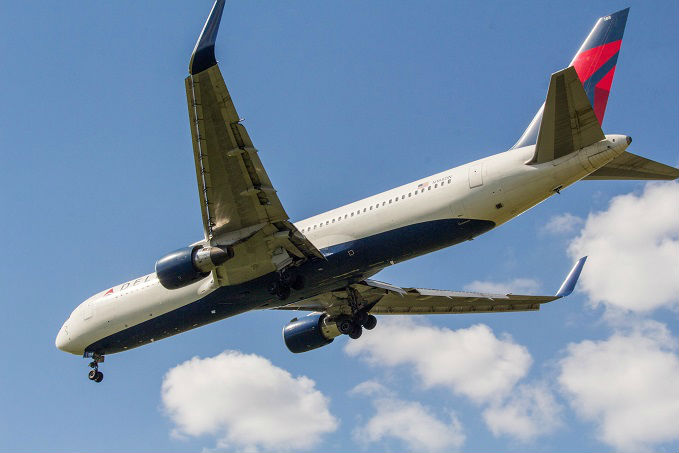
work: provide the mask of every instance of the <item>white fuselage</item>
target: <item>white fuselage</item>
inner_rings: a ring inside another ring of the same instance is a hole
[[[627,148],[626,136],[621,135],[608,135],[605,140],[550,162],[534,165],[527,165],[534,152],[534,146],[515,149],[472,162],[349,204],[298,222],[294,225],[320,250],[417,223],[453,218],[486,220],[500,225],[610,162]],[[179,289],[168,290],[161,285],[154,273],[147,275],[96,294],[77,306],[58,333],[56,344],[59,349],[76,354],[83,354],[88,346],[99,340],[156,317],[193,303],[217,289],[209,277]]]

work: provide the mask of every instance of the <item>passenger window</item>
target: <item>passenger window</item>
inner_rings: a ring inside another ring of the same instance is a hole
[[[354,215],[353,211],[351,214],[352,218]]]
[[[382,206],[385,206],[386,202],[382,202]]]
[[[347,214],[345,214],[344,216],[345,220],[347,218]]]
[[[450,184],[452,181],[452,179],[449,179],[447,183]]]
[[[436,185],[433,187],[438,188],[438,184],[434,184]]]
[[[369,210],[373,210],[373,206],[371,205],[369,208]]]
[[[418,193],[417,189],[414,193],[416,196]]]
[[[335,219],[333,217],[332,222],[333,223],[335,223]]]
[[[426,189],[431,190],[431,186],[430,186]]]
[[[392,203],[392,199],[389,199],[388,203],[389,202],[390,205]]]
[[[330,224],[329,223],[329,221],[326,221],[326,225]]]

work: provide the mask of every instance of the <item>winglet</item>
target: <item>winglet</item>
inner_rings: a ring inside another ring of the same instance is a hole
[[[555,295],[558,298],[564,297],[570,295],[573,291],[583,268],[586,260],[588,256],[586,256],[579,259],[575,264],[564,281],[559,289]]]
[[[214,52],[216,38],[225,2],[225,0],[216,0],[194,49],[192,54],[189,66],[189,73],[193,75],[197,74],[217,64]]]

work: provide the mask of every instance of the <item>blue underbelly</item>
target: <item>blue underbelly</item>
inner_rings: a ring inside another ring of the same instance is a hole
[[[321,250],[326,259],[309,260],[296,270],[304,276],[306,284],[304,289],[292,293],[286,304],[345,287],[375,273],[386,266],[453,245],[470,239],[488,231],[496,225],[491,221],[467,219],[445,219],[414,224],[352,241],[327,247]],[[85,351],[103,354],[111,354],[140,346],[216,321],[258,308],[281,306],[281,302],[267,291],[270,285],[278,276],[272,273],[242,284],[223,287],[194,302],[106,337],[88,346]]]

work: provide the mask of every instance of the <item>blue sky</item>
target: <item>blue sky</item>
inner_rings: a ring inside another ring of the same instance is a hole
[[[2,226],[8,242],[0,266],[4,323],[0,345],[0,451],[124,451],[271,448],[271,438],[234,435],[234,414],[220,413],[240,395],[223,393],[218,379],[232,379],[228,367],[250,364],[253,370],[271,370],[300,395],[310,396],[327,422],[296,447],[320,450],[604,451],[637,449],[678,450],[678,435],[648,426],[658,413],[673,424],[679,417],[679,377],[676,273],[679,220],[676,183],[649,187],[640,182],[581,182],[494,231],[469,242],[384,270],[378,278],[398,285],[453,289],[503,285],[515,290],[555,291],[579,252],[604,257],[584,270],[581,291],[536,313],[426,317],[404,325],[387,321],[348,347],[346,338],[302,356],[288,353],[280,336],[290,314],[256,311],[106,359],[104,384],[94,385],[86,379],[87,361],[55,349],[54,336],[72,308],[95,292],[151,271],[159,256],[200,238],[201,226],[183,84],[191,51],[211,5],[211,0],[147,2],[3,2],[0,11],[3,101],[0,111]],[[632,6],[603,127],[606,132],[632,135],[631,151],[674,166],[679,163],[678,56],[678,5],[673,1],[490,2],[230,2],[225,9],[216,51],[227,86],[290,217],[297,220],[511,147],[544,99],[550,74],[566,66],[598,17]],[[195,355],[198,369],[211,356],[222,367],[216,375],[215,404],[204,411],[224,419],[215,427],[187,426],[178,414],[199,411],[185,395],[162,391]],[[439,350],[465,339],[488,339],[490,361],[477,364],[481,373],[498,372],[492,358],[513,358],[499,385],[475,395],[467,387],[471,379],[444,373],[476,362],[461,349]],[[387,355],[408,330],[423,335],[422,354]],[[408,437],[400,434],[393,413],[430,422]],[[631,429],[616,413],[642,414]],[[431,355],[443,358],[437,371],[421,361]],[[629,374],[642,374],[635,387],[625,386]],[[523,419],[526,426],[502,425],[505,419]],[[542,416],[554,422],[536,429],[534,421]],[[654,390],[669,382],[670,392],[659,396]],[[379,420],[393,420],[389,428],[379,427]],[[445,376],[437,382],[432,373],[442,370]]]

